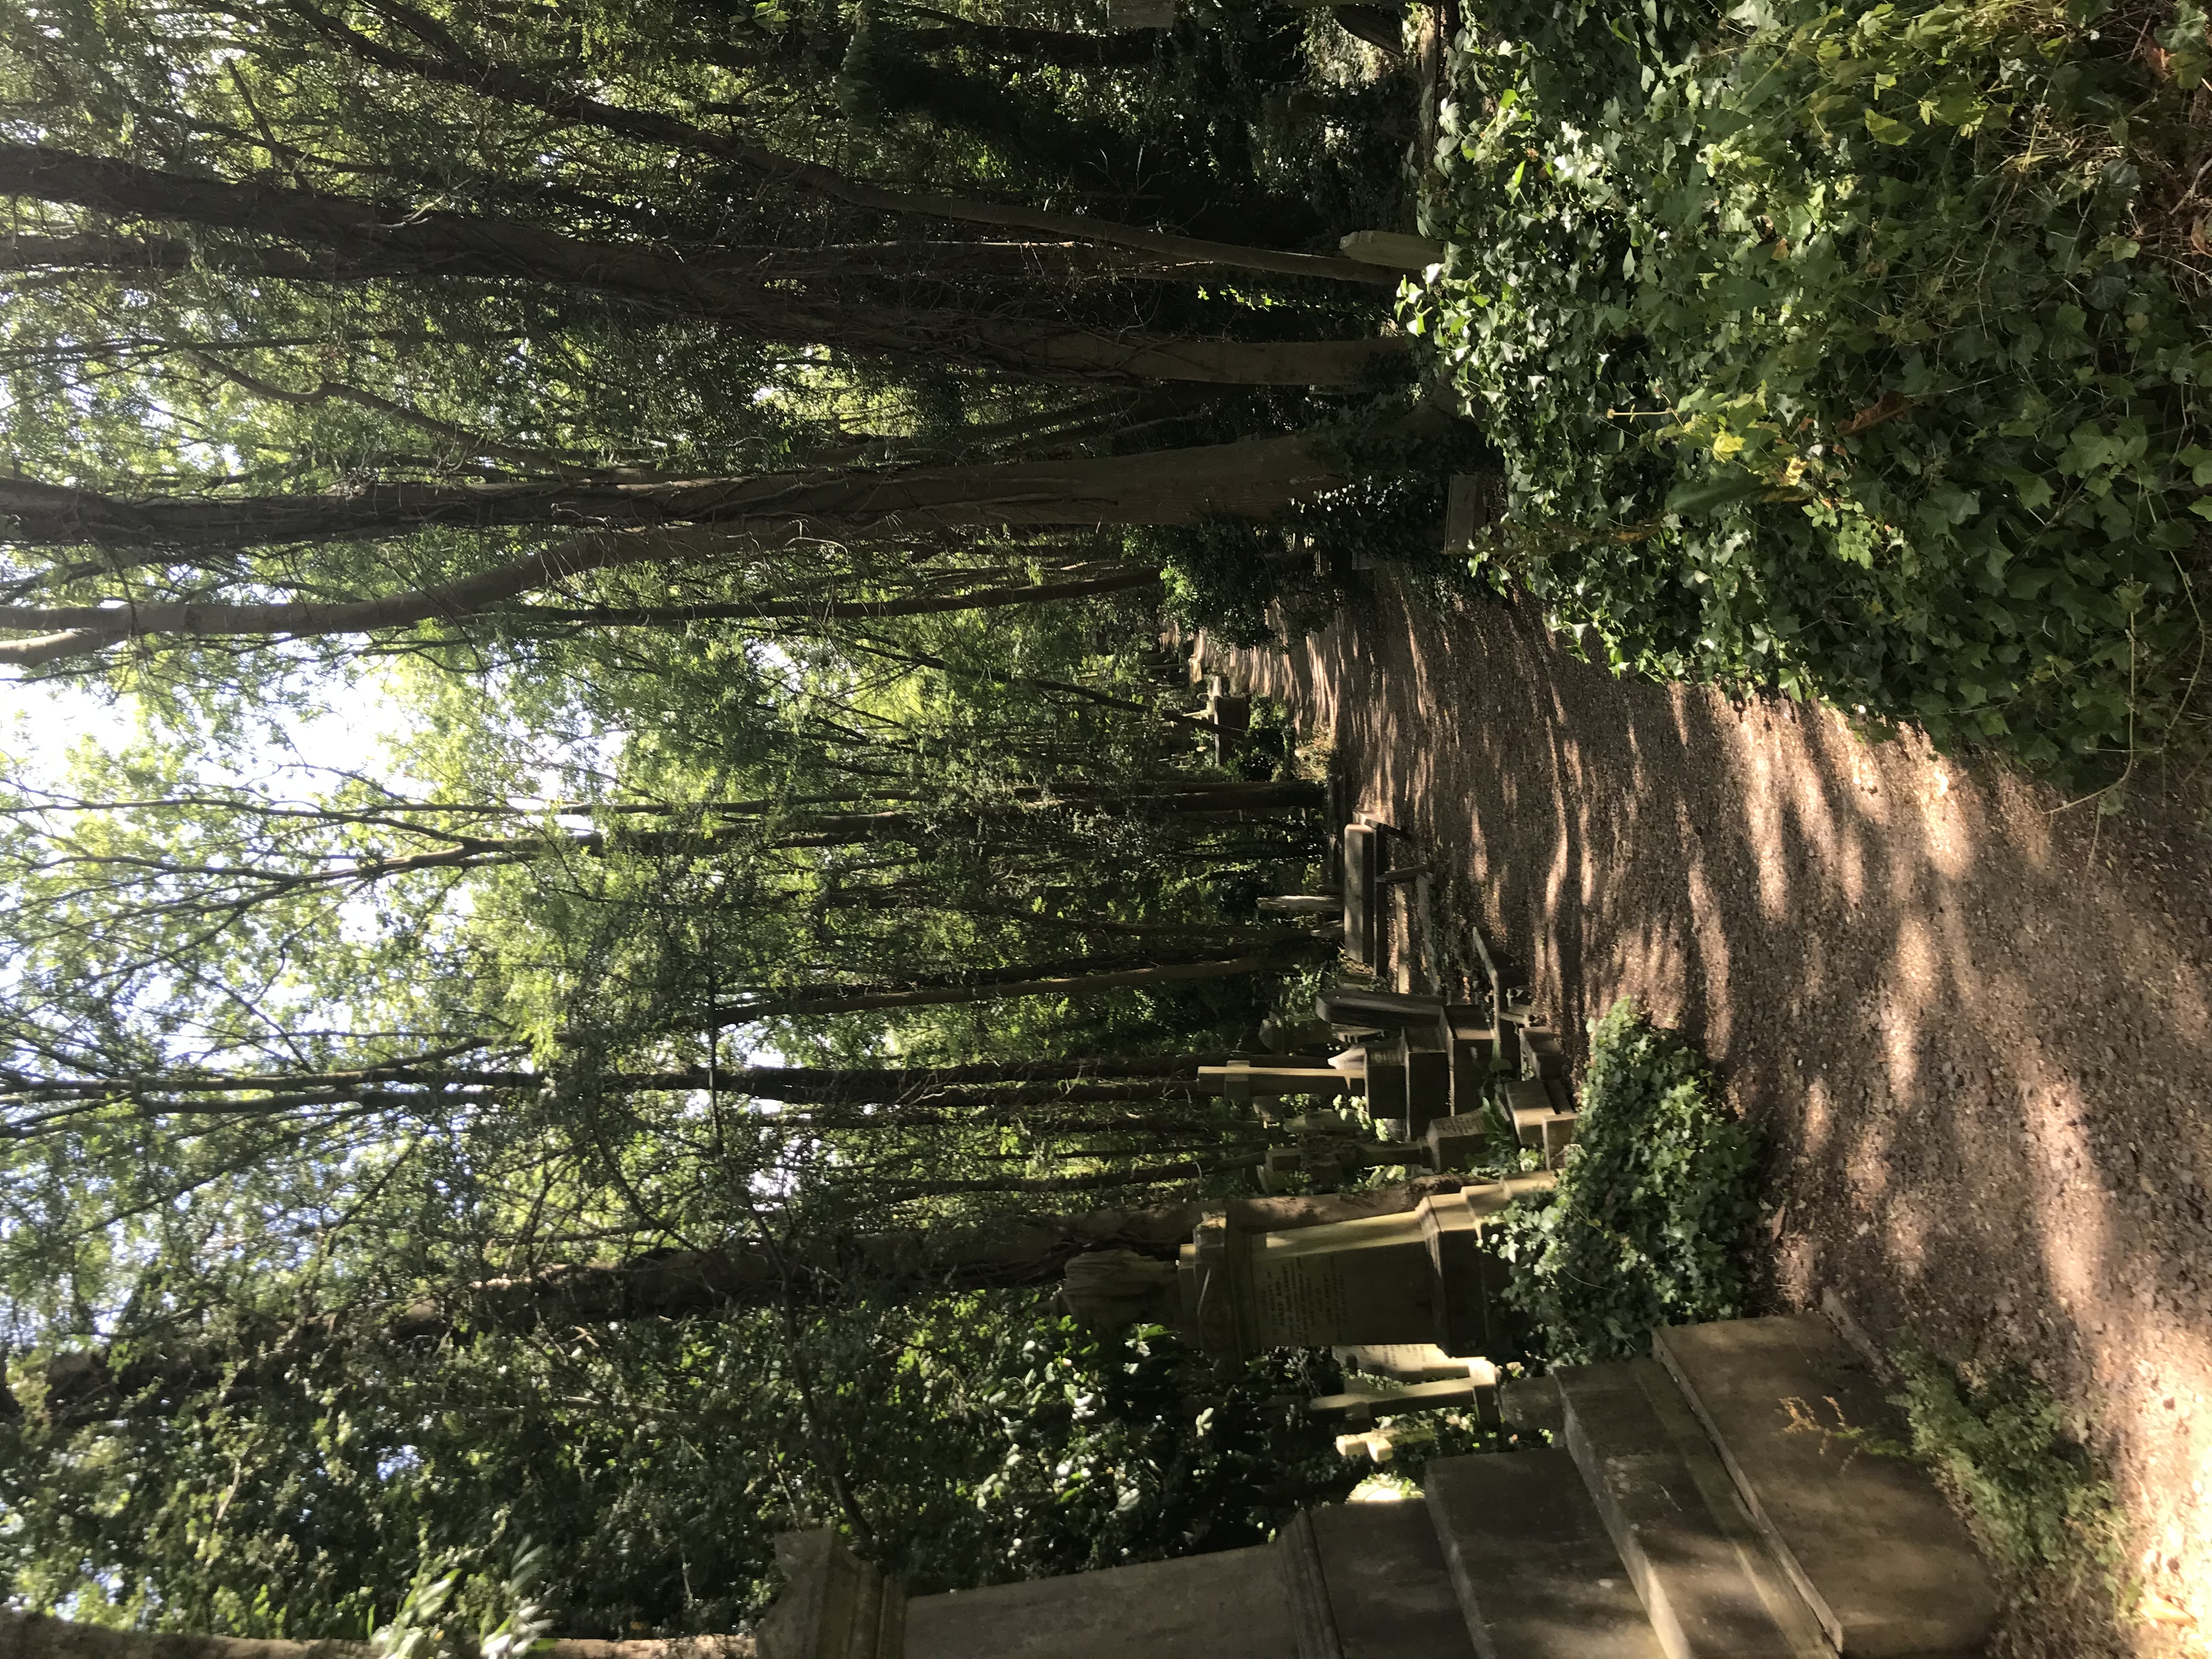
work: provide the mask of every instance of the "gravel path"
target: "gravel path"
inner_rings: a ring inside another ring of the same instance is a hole
[[[1739,705],[1706,690],[1616,680],[1565,653],[1525,608],[1471,602],[1449,616],[1409,609],[1390,594],[1285,654],[1208,649],[1209,662],[1289,704],[1305,732],[1328,732],[1365,808],[1411,832],[1455,879],[1451,903],[1484,921],[1571,1036],[1624,994],[1705,1042],[1744,1113],[1768,1133],[1771,1279],[1778,1304],[1805,1308],[1834,1297],[1879,1345],[1911,1337],[1952,1359],[2018,1359],[2049,1383],[2110,1469],[2136,1533],[2134,1564],[2164,1616],[2106,1631],[2079,1605],[2025,1613],[2002,1645],[2022,1654],[2212,1652],[2212,830],[2179,793],[2136,798],[2115,818],[2002,772],[1938,757],[1918,738],[1865,743],[1839,717],[1777,701]]]

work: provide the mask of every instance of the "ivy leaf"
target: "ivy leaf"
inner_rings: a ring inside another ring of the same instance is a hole
[[[1675,486],[1666,499],[1666,511],[1686,517],[1701,516],[1764,493],[1771,487],[1767,480],[1749,473],[1736,471],[1708,478],[1686,481]]]

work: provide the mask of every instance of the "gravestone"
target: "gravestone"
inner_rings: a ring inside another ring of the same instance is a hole
[[[1504,1263],[1482,1247],[1481,1225],[1522,1194],[1549,1188],[1553,1177],[1540,1173],[1430,1196],[1410,1212],[1277,1231],[1245,1229],[1224,1211],[1202,1220],[1180,1258],[1183,1330],[1204,1352],[1224,1362],[1238,1362],[1275,1347],[1432,1343],[1450,1355],[1511,1358],[1520,1351],[1515,1322],[1500,1298],[1506,1280]]]
[[[1456,1379],[1470,1375],[1471,1362],[1468,1358],[1449,1355],[1431,1342],[1375,1345],[1338,1345],[1332,1348],[1333,1357],[1346,1368],[1410,1382]]]
[[[1343,833],[1343,870],[1342,890],[1345,951],[1354,963],[1373,966],[1380,962],[1383,944],[1381,885],[1383,831],[1379,826],[1357,823],[1347,825]]]
[[[1325,1061],[1300,1065],[1294,1056],[1281,1056],[1272,1065],[1235,1060],[1224,1066],[1199,1067],[1196,1084],[1197,1092],[1218,1095],[1236,1102],[1308,1096],[1338,1097],[1354,1091],[1359,1079],[1348,1069],[1339,1069]]]

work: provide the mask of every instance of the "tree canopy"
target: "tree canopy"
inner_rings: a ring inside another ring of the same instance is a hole
[[[0,6],[0,371],[10,465],[0,480],[0,649],[26,700],[0,769],[0,887],[12,951],[0,982],[0,1284],[13,1362],[0,1441],[0,1571],[17,1601],[98,1622],[253,1635],[358,1635],[449,1558],[482,1600],[525,1535],[558,1561],[567,1635],[734,1630],[767,1594],[769,1534],[830,1520],[923,1585],[1254,1540],[1291,1504],[1344,1480],[1323,1437],[1269,1402],[1313,1386],[1294,1358],[1221,1379],[1158,1331],[1090,1332],[1052,1307],[1059,1269],[1080,1249],[1171,1250],[1195,1196],[1251,1190],[1257,1126],[1193,1087],[1195,1066],[1242,1047],[1324,945],[1255,915],[1256,896],[1312,880],[1323,789],[1267,709],[1250,729],[1215,723],[1157,645],[1162,610],[1322,591],[1349,521],[1433,542],[1448,463],[1477,441],[1419,404],[1387,304],[1397,274],[1338,255],[1337,237],[1384,218],[1407,125],[1322,18],[1261,9],[1117,34],[1091,18],[894,5],[35,4]],[[40,709],[106,716],[73,744]]]

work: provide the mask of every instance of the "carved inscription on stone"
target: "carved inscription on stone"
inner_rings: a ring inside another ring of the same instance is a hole
[[[1353,1326],[1342,1262],[1334,1253],[1294,1255],[1272,1262],[1262,1251],[1253,1262],[1253,1310],[1258,1340],[1266,1345],[1325,1346],[1344,1340],[1342,1334]]]

